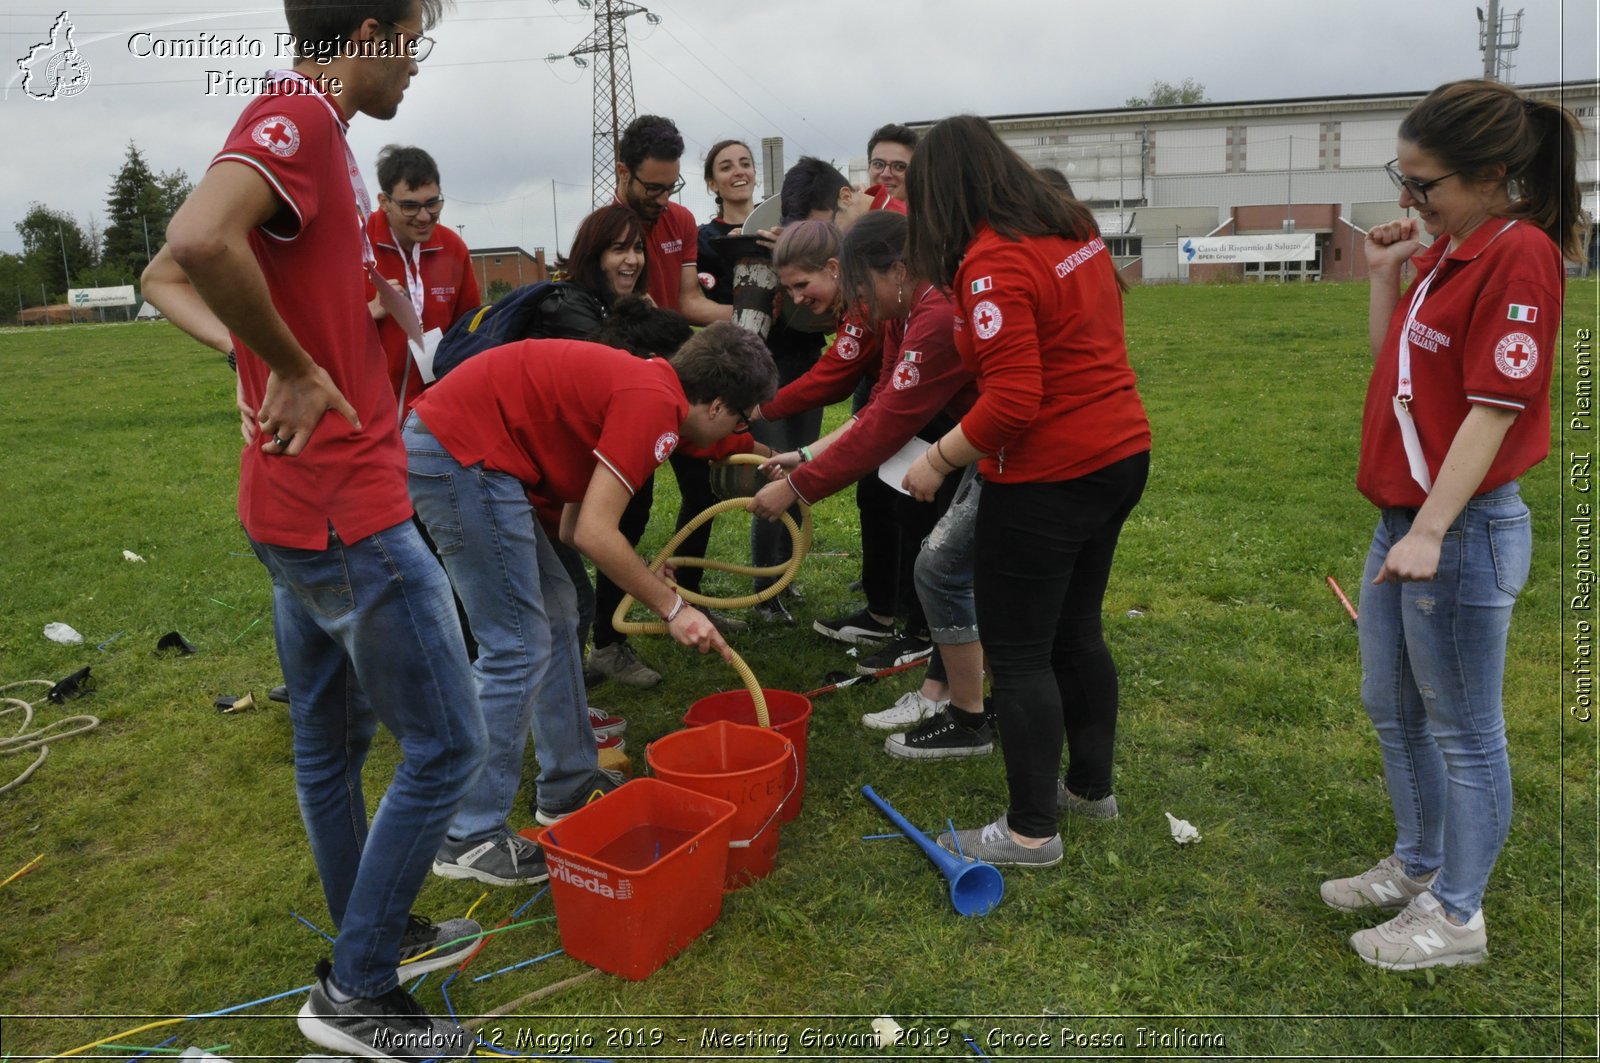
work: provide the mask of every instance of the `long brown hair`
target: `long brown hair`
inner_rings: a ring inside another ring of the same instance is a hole
[[[906,240],[908,224],[906,217],[893,210],[868,211],[843,237],[838,255],[841,266],[840,291],[846,307],[865,307],[867,317],[874,325],[878,324],[873,286],[873,273],[887,273],[897,263],[906,263]]]
[[[910,219],[907,260],[912,273],[948,289],[980,224],[985,222],[1001,236],[1014,241],[1024,236],[1058,235],[1080,241],[1092,239],[1099,232],[1092,213],[1082,202],[1065,197],[1001,139],[987,121],[974,115],[958,115],[939,121],[921,137],[905,178]],[[1124,291],[1127,286],[1119,271],[1116,281]]]
[[[1400,123],[1399,137],[1416,145],[1448,168],[1474,180],[1489,177],[1496,164],[1504,164],[1511,204],[1502,216],[1529,220],[1549,236],[1569,260],[1582,257],[1581,193],[1576,180],[1577,137],[1580,128],[1576,118],[1558,103],[1535,101],[1496,81],[1464,80],[1441,85],[1417,104]]]
[[[566,280],[595,294],[608,308],[616,297],[602,271],[600,262],[602,254],[616,242],[626,243],[645,239],[642,225],[635,211],[621,204],[611,204],[595,210],[581,222],[568,255],[558,259],[556,266]],[[648,291],[648,256],[644,254],[635,288],[636,292]]]

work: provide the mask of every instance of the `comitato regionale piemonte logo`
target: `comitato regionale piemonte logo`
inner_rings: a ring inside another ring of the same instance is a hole
[[[74,28],[68,11],[62,11],[51,27],[48,39],[31,47],[16,63],[23,75],[21,86],[25,94],[33,99],[50,101],[79,95],[89,86],[91,69],[73,42]]]

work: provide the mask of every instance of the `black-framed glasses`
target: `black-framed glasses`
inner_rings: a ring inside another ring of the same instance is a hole
[[[670,185],[652,182],[646,182],[638,178],[635,171],[629,170],[630,180],[638,182],[644,190],[648,198],[655,198],[665,195],[676,194],[685,187],[686,181],[681,175],[675,182]]]
[[[425,201],[403,200],[391,200],[402,215],[408,218],[415,217],[421,211],[425,210],[434,218],[440,217],[445,201],[442,196],[436,196]]]
[[[1384,169],[1397,189],[1406,191],[1419,205],[1426,205],[1429,190],[1448,178],[1457,175],[1461,171],[1453,171],[1436,178],[1424,181],[1402,175],[1398,168],[1398,158],[1385,164]]]
[[[724,404],[726,409],[736,414],[737,419],[733,429],[736,432],[744,432],[750,430],[751,414],[748,412],[732,406],[724,400]]]
[[[434,38],[421,34],[416,34],[396,23],[389,23],[390,28],[400,31],[404,42],[402,46],[407,56],[417,63],[423,62],[431,53],[435,43]]]
[[[873,172],[889,171],[897,175],[904,175],[908,168],[908,162],[899,160],[890,161],[874,158],[869,161],[869,169]]]

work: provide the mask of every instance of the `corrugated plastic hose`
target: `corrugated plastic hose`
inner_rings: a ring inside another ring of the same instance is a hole
[[[750,496],[719,501],[697,515],[675,534],[649,564],[651,571],[659,574],[668,562],[675,568],[702,568],[753,577],[775,577],[774,582],[762,591],[729,598],[718,598],[675,587],[685,600],[697,606],[721,609],[747,608],[772,599],[790,584],[811,547],[813,527],[809,506],[799,503],[803,519],[798,525],[788,512],[783,513],[780,518],[791,535],[792,551],[787,563],[771,566],[744,565],[698,557],[673,557],[673,552],[697,529],[721,513],[745,509]],[[629,594],[619,604],[612,618],[613,629],[622,634],[669,634],[669,628],[665,621],[628,621],[626,615],[636,600]],[[770,722],[763,692],[756,676],[739,654],[731,651],[731,665],[744,683],[751,697],[759,726],[770,727]],[[759,464],[767,459],[755,455],[733,455],[725,464]]]

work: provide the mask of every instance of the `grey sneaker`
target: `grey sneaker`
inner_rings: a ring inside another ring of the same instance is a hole
[[[948,700],[930,701],[917,690],[911,690],[902,695],[890,708],[861,716],[861,723],[868,728],[883,730],[893,730],[912,727],[942,711],[949,704]]]
[[[1058,780],[1058,811],[1088,819],[1105,820],[1117,819],[1119,813],[1115,795],[1109,795],[1103,799],[1091,800],[1077,796],[1069,791],[1063,778]]]
[[[313,1043],[341,1054],[407,1063],[429,1059],[457,1059],[469,1057],[476,1041],[472,1034],[452,1022],[427,1015],[413,997],[399,986],[374,999],[358,998],[335,1003],[327,989],[332,969],[325,959],[318,964],[316,982],[298,1014],[297,1023],[303,1035]]]
[[[953,837],[950,831],[942,832],[937,838],[937,844],[949,852],[999,867],[1054,867],[1062,861],[1064,850],[1059,833],[1039,848],[1029,848],[1018,844],[1012,839],[1006,816],[1002,815],[998,820],[977,829],[956,831]]]
[[[714,610],[706,610],[705,614],[721,635],[739,634],[749,631],[749,622],[725,612]]]
[[[1395,917],[1376,927],[1355,933],[1349,939],[1350,946],[1364,962],[1386,969],[1404,971],[1440,966],[1471,965],[1483,962],[1487,957],[1485,920],[1480,909],[1465,926],[1457,926],[1449,920],[1437,899],[1428,890],[1419,894]]]
[[[1322,899],[1327,906],[1346,911],[1355,911],[1373,907],[1397,911],[1404,908],[1416,897],[1425,892],[1438,873],[1432,872],[1420,879],[1413,879],[1406,875],[1398,857],[1392,853],[1367,871],[1354,877],[1328,880],[1322,883],[1320,889]]]
[[[522,836],[503,829],[498,836],[476,842],[455,842],[447,838],[433,861],[432,869],[435,874],[448,879],[473,879],[490,885],[503,886],[532,885],[548,880],[548,871],[542,850],[537,844]]]
[[[987,721],[974,730],[957,721],[954,714],[963,710],[953,709],[947,704],[943,710],[906,732],[893,734],[885,740],[885,750],[889,755],[903,759],[941,759],[985,755],[993,751],[993,729]]]
[[[652,687],[660,683],[663,676],[642,662],[627,640],[591,650],[584,668],[626,686],[641,689]]]
[[[614,791],[626,781],[622,773],[603,768],[597,768],[576,792],[574,796],[563,803],[553,804],[536,803],[535,812],[537,821],[544,826],[553,826],[568,815]]]
[[[479,944],[482,934],[482,927],[471,919],[451,919],[442,924],[435,924],[424,917],[412,914],[401,941],[400,952],[400,965],[397,969],[398,977],[405,979],[455,965],[465,959]]]

